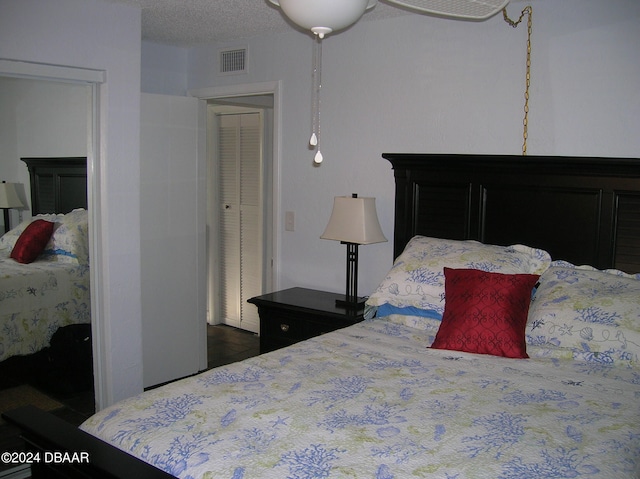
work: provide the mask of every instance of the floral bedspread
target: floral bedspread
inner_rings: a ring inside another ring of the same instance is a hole
[[[81,428],[180,478],[369,478],[384,479],[414,477],[463,479],[640,478],[640,370],[629,366],[552,358],[510,359],[427,348],[436,331],[420,330],[378,318],[261,356],[210,371],[147,392],[103,410],[85,422]]]
[[[0,361],[15,355],[25,355],[33,353],[49,345],[51,337],[58,327],[76,323],[89,323],[91,319],[90,290],[90,278],[88,265],[69,264],[44,261],[36,261],[30,264],[21,264],[3,256],[0,260]]]

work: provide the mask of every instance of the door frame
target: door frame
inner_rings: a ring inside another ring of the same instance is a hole
[[[271,224],[264,229],[271,234],[270,251],[265,251],[265,262],[270,268],[267,281],[271,289],[279,289],[280,252],[281,248],[280,232],[282,228],[282,221],[280,213],[281,206],[280,169],[281,147],[281,81],[213,87],[189,90],[190,95],[201,100],[200,104],[201,110],[199,117],[203,123],[200,128],[203,138],[199,143],[204,150],[208,149],[207,140],[207,132],[208,102],[211,101],[241,97],[261,95],[273,95],[273,105],[272,146],[270,153],[271,162],[265,162],[265,167],[270,169],[270,183],[264,186],[271,191],[265,191],[265,197],[271,198],[271,204],[266,207],[270,208]],[[208,161],[209,153],[200,155],[203,161]]]

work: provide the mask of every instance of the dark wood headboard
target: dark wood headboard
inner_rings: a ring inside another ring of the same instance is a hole
[[[417,234],[452,239],[472,239],[491,244],[506,245],[519,243],[547,250],[554,259],[563,259],[575,264],[589,264],[599,268],[615,268],[629,272],[640,272],[640,159],[487,155],[405,154],[384,153],[383,157],[392,163],[396,184],[394,240],[394,256],[399,255],[410,238]]]
[[[87,157],[68,157],[58,158],[21,158],[27,165],[30,176],[32,214],[57,213],[67,213],[77,208],[87,209]]]

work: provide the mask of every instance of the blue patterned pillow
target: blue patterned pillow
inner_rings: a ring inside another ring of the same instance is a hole
[[[415,236],[407,245],[402,254],[397,258],[388,274],[367,301],[368,305],[377,307],[386,304],[400,308],[411,307],[424,311],[424,316],[441,318],[444,310],[444,267],[466,269],[475,269],[506,274],[542,274],[552,262],[548,252],[522,245],[504,246],[488,245],[475,241],[462,241]]]
[[[588,266],[577,267],[563,262],[554,263],[543,275],[529,311],[526,337],[530,356],[566,357],[604,364],[611,364],[616,362],[637,363],[640,358],[640,275],[630,275],[614,270],[600,271]]]

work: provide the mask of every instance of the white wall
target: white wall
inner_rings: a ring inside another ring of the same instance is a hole
[[[141,309],[140,294],[140,159],[140,65],[141,11],[137,8],[94,0],[0,0],[0,58],[102,70],[106,72],[106,82],[100,89],[99,161],[95,173],[99,175],[99,192],[95,200],[99,205],[95,231],[101,244],[102,258],[92,258],[92,274],[99,274],[103,290],[99,307],[102,319],[100,336],[104,356],[101,391],[98,408],[142,391]]]
[[[185,96],[187,93],[187,70],[188,50],[185,48],[163,45],[159,45],[149,42],[142,42],[141,68],[145,73],[142,83],[142,91],[146,93],[155,93],[169,95]]]
[[[11,210],[12,227],[21,220],[31,218],[30,181],[27,166],[19,158],[32,157],[82,157],[87,155],[87,111],[91,93],[85,85],[0,77],[0,179],[22,185],[19,194],[25,206],[22,210]]]
[[[513,30],[499,15],[480,23],[441,19],[416,14],[380,21],[362,21],[343,33],[325,38],[323,45],[321,144],[325,160],[321,167],[314,167],[307,145],[310,129],[312,37],[296,32],[249,39],[249,74],[233,76],[216,76],[218,50],[244,42],[193,48],[189,52],[189,88],[282,80],[281,217],[285,211],[295,211],[296,232],[284,232],[283,218],[279,218],[281,287],[300,285],[342,292],[345,250],[343,245],[319,239],[330,213],[333,196],[353,193],[376,197],[379,216],[389,243],[360,247],[360,293],[371,293],[392,263],[393,175],[389,164],[379,156],[384,152],[428,152],[521,154],[525,78],[526,24]],[[640,157],[640,90],[637,86],[640,73],[640,2],[631,0],[534,0],[528,154]],[[509,17],[516,18],[527,3],[515,1],[508,6]]]

